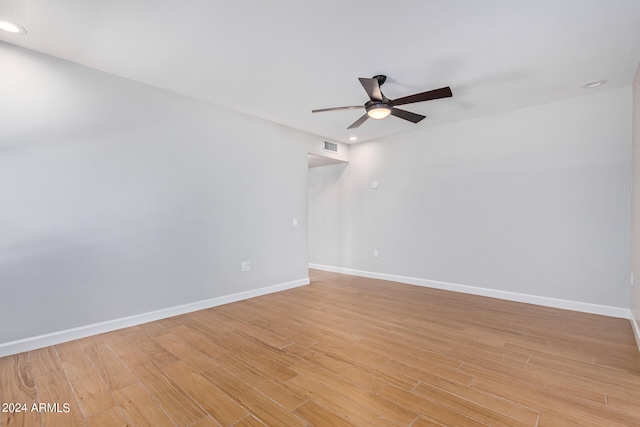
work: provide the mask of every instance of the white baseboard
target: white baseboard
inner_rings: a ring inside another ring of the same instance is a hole
[[[274,285],[252,290],[195,302],[131,316],[65,330],[47,334],[4,343],[0,343],[0,357],[6,356],[45,347],[69,341],[137,325],[174,316],[209,308],[255,297],[285,290],[309,284],[309,277],[281,284]]]
[[[538,296],[512,292],[458,284],[424,279],[372,272],[315,264],[310,263],[309,268],[363,277],[392,281],[408,284],[452,291],[507,300],[563,309],[602,315],[612,317],[629,319],[633,318],[629,309],[561,299]]]
[[[630,320],[631,324],[634,334],[636,342],[638,346],[639,352],[640,350],[640,327],[633,313],[630,313]]]

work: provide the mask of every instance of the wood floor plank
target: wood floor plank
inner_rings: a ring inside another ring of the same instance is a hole
[[[540,390],[536,387],[520,383],[516,383],[504,378],[498,383],[482,378],[475,378],[472,386],[477,389],[527,406],[544,409],[540,411],[542,420],[544,414],[552,414],[556,419],[575,420],[583,425],[602,426],[619,426],[640,425],[640,420],[631,414],[612,411],[604,405],[560,395]]]
[[[192,367],[199,371],[204,371],[217,365],[217,362],[212,358],[203,353],[172,333],[167,333],[153,337],[153,340],[167,350],[179,360],[186,362]]]
[[[318,369],[315,365],[305,364],[296,365],[295,369],[303,375],[321,382],[328,385],[335,390],[354,399],[359,405],[372,413],[390,421],[396,425],[408,425],[418,416],[415,412],[399,405],[381,398],[379,394],[362,388],[338,374],[333,373],[323,369]]]
[[[145,363],[149,360],[147,354],[139,347],[131,344],[131,342],[127,339],[126,334],[130,332],[132,328],[127,328],[122,330],[110,332],[103,335],[103,341],[108,344],[114,353],[116,353],[120,359],[124,361],[130,368],[139,364]],[[139,331],[139,328],[133,330]]]
[[[620,351],[614,351],[605,354],[600,352],[594,355],[594,363],[598,365],[613,369],[622,370],[622,371],[636,375],[640,375],[640,352],[633,354],[629,354],[628,352]]]
[[[441,367],[458,368],[464,363],[460,360],[450,356],[437,353],[424,349],[416,347],[408,343],[403,344],[399,342],[384,344],[378,343],[374,340],[366,339],[359,342],[358,345],[365,349],[374,350],[384,354],[389,359],[393,358],[413,366],[421,367],[424,369],[437,369]]]
[[[38,393],[39,402],[50,405],[51,411],[46,410],[42,413],[43,421],[45,426],[60,427],[77,426],[84,425],[84,418],[74,394],[64,372],[57,370],[53,370],[47,374],[42,373],[36,379],[36,385]]]
[[[621,412],[630,414],[640,419],[640,406],[637,400],[633,401],[622,399],[612,396],[607,396],[607,405],[608,407]]]
[[[247,383],[251,384],[260,391],[288,410],[293,410],[305,401],[306,397],[289,388],[283,383],[276,380],[232,356],[227,354],[217,358],[219,364]]]
[[[628,387],[613,381],[601,381],[594,377],[573,375],[569,372],[565,372],[552,367],[529,363],[523,364],[513,364],[506,361],[505,368],[509,370],[523,370],[529,373],[533,373],[542,378],[542,382],[550,387],[551,390],[558,390],[552,385],[559,384],[559,387],[568,386],[568,394],[575,396],[581,396],[586,399],[601,403],[606,400],[605,396],[612,396],[631,401],[640,401],[640,388],[634,387]]]
[[[498,382],[506,380],[536,388],[552,396],[568,396],[579,399],[591,401],[602,404],[606,403],[605,389],[599,389],[592,384],[574,377],[559,374],[542,367],[525,363],[507,363],[495,364],[486,363],[482,366],[470,364],[465,364],[460,370],[472,375]]]
[[[103,427],[126,426],[131,426],[130,422],[127,418],[122,408],[116,406],[87,418],[87,423],[89,427]]]
[[[288,367],[295,361],[288,352],[274,348],[252,340],[248,340],[241,334],[231,334],[222,344],[232,352],[233,356],[262,372],[279,381],[284,381],[298,374],[294,371]]]
[[[225,313],[220,310],[201,310],[180,320],[183,323],[205,332],[212,338],[216,340],[220,340],[225,338],[227,334],[236,332],[235,329],[226,323],[229,317]]]
[[[311,400],[309,400],[295,410],[295,413],[313,425],[318,426],[347,427],[356,427],[355,425],[339,417],[332,411]]]
[[[210,416],[223,425],[230,425],[240,420],[249,414],[247,410],[231,397],[218,387],[216,383],[210,381],[209,377],[191,369],[185,362],[178,362],[173,364],[163,367],[163,372],[178,386],[207,412]]]
[[[178,337],[189,346],[202,353],[211,359],[221,355],[226,354],[229,350],[219,344],[204,333],[187,325],[181,324],[181,325],[168,329],[173,335]]]
[[[85,352],[103,380],[109,389],[113,391],[137,382],[137,378],[133,375],[127,365],[116,355],[108,344],[103,342],[84,349]]]
[[[354,364],[347,360],[331,357],[316,351],[306,348],[294,344],[286,348],[286,351],[298,357],[308,365],[322,368],[335,374],[340,375],[357,385],[367,389],[371,391],[376,392],[389,382],[396,384],[401,387],[410,389],[417,385],[418,381],[410,378],[398,376],[391,376],[372,368],[366,369],[359,365]],[[295,370],[295,364],[293,369]]]
[[[306,422],[281,406],[257,389],[232,373],[225,368],[220,366],[209,370],[202,375],[213,383],[228,396],[244,407],[255,417],[268,425],[295,426],[304,426]]]
[[[164,366],[179,361],[176,357],[155,342],[143,331],[135,331],[126,334],[125,336],[130,343],[137,347],[146,355],[147,359],[151,361],[158,366]]]
[[[268,330],[247,322],[225,313],[226,314],[220,316],[221,321],[224,321],[225,327],[233,329],[234,333],[241,333],[245,336],[254,339],[272,347],[280,349],[292,343],[290,340],[278,334],[272,332]]]
[[[344,338],[324,333],[315,335],[319,342],[309,347],[309,348],[324,354],[353,361],[363,366],[376,366],[384,363],[390,359],[388,352],[384,355],[384,350],[370,346],[360,346],[358,341],[351,341]]]
[[[54,346],[29,351],[29,357],[32,367],[32,373],[35,378],[41,375],[46,375],[55,372],[62,371],[62,366]]]
[[[188,427],[222,427],[222,425],[210,417],[207,417],[195,423]],[[238,423],[237,422],[234,426],[238,425]]]
[[[42,405],[43,411],[0,413],[0,427],[167,425],[199,427],[323,426],[499,426],[640,426],[640,355],[628,320],[607,317],[321,271],[310,271],[311,285],[194,312],[0,359],[0,401]],[[58,404],[69,403],[69,412],[57,412]]]
[[[485,426],[489,425],[467,416],[447,407],[412,393],[393,386],[387,386],[381,393],[382,397],[387,399],[448,426]]]
[[[313,344],[317,341],[304,332],[304,328],[289,320],[285,319],[266,310],[261,310],[262,318],[250,320],[249,323],[272,332],[277,332],[288,338],[292,342],[305,347]]]
[[[238,423],[233,424],[233,427],[265,427],[265,425],[252,415],[248,415],[248,416],[237,422]]]
[[[115,390],[114,395],[116,400],[125,413],[128,419],[135,425],[139,426],[170,427],[174,426],[173,422],[158,405],[157,406],[139,382],[134,384]]]
[[[79,357],[84,359],[85,355],[83,347],[79,344],[79,340],[66,342],[52,347],[58,356],[59,360],[62,364],[66,362],[71,362],[77,359]]]
[[[76,342],[80,347],[85,348],[100,344],[104,342],[104,335],[102,334],[97,334],[99,335],[94,335],[90,336],[80,339],[76,340]],[[136,328],[138,327],[133,327]]]
[[[409,391],[420,381],[428,383],[437,382],[444,379],[466,385],[470,384],[474,377],[467,373],[448,367],[440,367],[436,370],[425,370],[415,366],[408,365],[394,359],[391,359],[378,367],[379,370],[386,373],[396,379],[406,377],[415,381],[412,387],[403,387]],[[394,385],[399,385],[397,380]]]
[[[180,325],[180,322],[177,320],[178,316],[175,317],[162,319],[161,319],[155,322],[166,329],[169,329]]]
[[[3,399],[1,403],[9,406],[3,406],[0,416],[0,425],[8,427],[15,426],[40,426],[42,417],[40,413],[31,411],[32,405],[38,403],[35,385],[30,366],[28,354],[22,353],[16,355],[0,358],[0,394]]]
[[[286,383],[293,388],[307,395],[309,399],[314,400],[325,407],[330,409],[335,415],[355,425],[362,426],[374,425],[377,426],[394,426],[392,422],[382,419],[376,414],[359,404],[357,400],[331,387],[320,380],[301,375],[288,380]]]
[[[116,404],[110,391],[87,357],[82,353],[71,359],[63,362],[63,367],[84,416],[89,417],[116,406]]]
[[[518,403],[513,402],[505,398],[482,392],[471,388],[458,385],[452,382],[442,380],[436,385],[421,383],[412,390],[413,393],[448,407],[458,412],[491,425],[518,426],[535,426],[540,414],[535,410]]]
[[[567,373],[580,378],[591,378],[599,382],[611,383],[632,389],[640,389],[640,376],[629,376],[626,372],[591,363],[580,362],[559,356],[549,355],[544,356],[533,356],[529,362],[530,364],[543,366],[557,371]]]
[[[133,371],[140,380],[152,397],[174,422],[177,426],[188,426],[193,423],[206,417],[208,414],[198,405],[189,396],[173,383],[151,362],[148,362],[131,367]]]
[[[423,416],[419,416],[417,420],[412,424],[412,427],[440,427],[444,425],[433,420]]]
[[[139,326],[148,336],[153,337],[167,333],[167,329],[162,323],[158,322],[151,322],[139,325]]]

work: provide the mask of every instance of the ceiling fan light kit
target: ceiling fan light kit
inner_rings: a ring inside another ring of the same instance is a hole
[[[385,103],[370,103],[370,101],[366,107],[367,114],[370,118],[379,120],[385,118],[391,114],[392,107]]]
[[[392,100],[384,96],[381,91],[380,87],[386,80],[386,76],[382,75],[377,75],[372,78],[359,78],[360,82],[370,98],[363,106],[352,106],[328,108],[312,110],[312,113],[341,110],[364,108],[366,112],[358,120],[348,127],[348,129],[357,128],[369,118],[380,120],[392,115],[397,117],[417,124],[427,116],[425,116],[396,108],[396,106],[444,98],[453,96],[450,87],[445,87],[408,96]]]

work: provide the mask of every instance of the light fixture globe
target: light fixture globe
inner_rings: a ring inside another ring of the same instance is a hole
[[[390,115],[392,107],[388,103],[382,102],[373,102],[369,103],[365,106],[367,114],[370,118],[378,120],[386,117]]]

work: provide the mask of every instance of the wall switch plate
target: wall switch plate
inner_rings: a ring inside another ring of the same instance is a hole
[[[377,249],[373,250],[373,256],[374,258],[378,258],[379,257],[379,253]]]
[[[298,220],[297,218],[293,218],[293,220],[292,224],[294,228],[298,226]]]
[[[241,264],[241,271],[243,272],[247,272],[251,270],[251,265],[250,261],[243,261]]]

